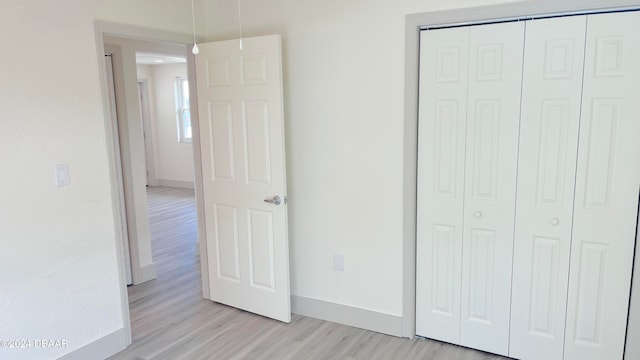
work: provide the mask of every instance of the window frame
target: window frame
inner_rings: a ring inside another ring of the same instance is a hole
[[[181,143],[192,144],[192,132],[190,110],[190,97],[188,91],[189,82],[187,76],[177,76],[175,83],[175,95],[176,113],[178,142]],[[187,86],[187,94],[186,98],[183,90],[185,85]],[[186,120],[188,115],[188,123]]]

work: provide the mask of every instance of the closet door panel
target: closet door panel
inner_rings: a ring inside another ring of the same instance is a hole
[[[624,346],[636,228],[640,178],[640,66],[640,12],[588,15],[583,104],[579,143],[573,235],[568,300],[567,329],[565,343],[565,358],[585,360],[594,359],[621,359]]]
[[[460,303],[462,236],[462,221],[464,190],[464,171],[467,81],[469,28],[422,31],[421,36],[419,122],[417,225],[416,331],[417,335],[458,344],[460,331]]]
[[[522,359],[561,359],[563,355],[566,307],[571,239],[578,132],[580,119],[586,16],[527,21],[526,25],[518,169],[511,320],[509,356]]]
[[[462,269],[461,327],[460,344],[466,346],[504,355],[508,355],[510,303],[515,199],[523,51],[524,22],[514,22],[470,27],[469,76],[466,146],[464,215]]]

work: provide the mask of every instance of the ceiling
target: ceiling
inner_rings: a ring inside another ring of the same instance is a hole
[[[150,65],[171,64],[182,63],[186,63],[186,58],[182,57],[171,56],[155,53],[136,52],[136,64]]]

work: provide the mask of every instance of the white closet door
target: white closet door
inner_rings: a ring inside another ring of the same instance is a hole
[[[565,359],[621,359],[624,345],[635,238],[640,177],[640,65],[640,12],[588,15],[583,104],[580,130],[568,304]]]
[[[563,355],[567,290],[568,284],[577,146],[581,103],[586,16],[533,20],[526,23],[526,35],[518,171],[511,321],[509,356],[522,359],[561,359]]]
[[[460,303],[463,201],[464,197],[464,171],[467,79],[469,27],[424,31],[421,35],[419,121],[417,237],[416,326],[417,335],[458,344],[460,332]]]
[[[512,263],[520,106],[524,34],[523,21],[470,27],[468,107],[467,125],[463,243],[463,259],[460,344],[466,346],[504,355],[508,353]]]

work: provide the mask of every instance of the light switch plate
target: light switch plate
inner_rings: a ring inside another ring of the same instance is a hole
[[[70,183],[69,165],[65,163],[61,164],[56,164],[55,166],[56,184],[57,187],[68,186]]]
[[[344,256],[340,254],[336,254],[333,258],[333,267],[334,271],[344,271]]]

